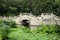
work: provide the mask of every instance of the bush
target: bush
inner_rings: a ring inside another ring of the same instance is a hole
[[[30,30],[30,29],[23,26],[16,26],[15,23],[14,21],[7,21],[9,22],[2,20],[0,20],[0,40],[6,40],[4,39],[9,40],[60,40],[60,35],[59,37],[60,33],[59,35],[57,31],[59,30],[59,26],[53,25],[43,25],[37,29],[35,30]],[[18,28],[14,28],[14,26],[15,24],[15,27],[19,27]],[[13,27],[13,28],[12,29],[12,27]]]
[[[9,40],[60,40],[60,39],[57,33],[47,34],[49,33],[43,33],[39,31],[39,33],[36,33],[36,31],[28,30],[29,32],[26,31],[18,28],[11,28],[10,31],[12,31],[8,34]]]
[[[17,27],[16,26],[16,23],[15,22],[11,20],[12,21],[5,21],[5,24],[13,28]]]
[[[10,26],[5,24],[5,21],[4,20],[0,20],[0,29],[1,39],[4,40],[6,39],[7,35],[9,32]]]
[[[0,40],[2,40],[2,36],[0,31]]]
[[[58,27],[55,25],[42,25],[42,27],[40,27],[40,30],[43,32],[51,33],[55,33],[56,32]]]

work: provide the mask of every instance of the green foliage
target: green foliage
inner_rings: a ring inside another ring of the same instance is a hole
[[[18,28],[11,28],[10,30],[12,31],[8,34],[9,40],[59,40],[60,39],[58,35],[59,34],[54,33],[50,34],[44,32],[43,34],[40,30],[38,34],[36,30],[35,31],[29,30],[28,31],[30,32],[28,32],[24,30],[22,30]]]
[[[25,27],[22,25],[16,26],[14,21],[11,21],[11,20],[7,22],[8,21],[0,20],[0,40],[6,40],[4,39],[11,40],[60,40],[60,35],[59,30],[60,32],[60,26],[56,25],[43,25],[35,30],[30,30],[30,29]],[[17,27],[16,29],[14,26],[14,25]]]
[[[15,28],[16,27],[16,23],[14,21],[10,20],[11,21],[5,21],[5,24],[13,28],[14,27]]]
[[[1,4],[0,7],[1,12],[0,10],[1,14],[3,13],[4,14],[8,13],[9,15],[11,13],[16,14],[22,12],[30,12],[34,15],[40,15],[42,12],[47,13],[51,13],[52,12],[57,15],[60,16],[59,14],[60,12],[60,0],[1,0],[0,3]]]
[[[3,40],[5,37],[6,39],[7,34],[9,31],[10,26],[9,26],[4,23],[4,20],[0,20],[0,32],[1,38],[0,39]]]
[[[41,31],[49,33],[55,33],[56,32],[58,27],[55,25],[42,25],[42,27],[40,27]]]
[[[13,28],[15,23],[13,21],[9,22],[3,21],[5,20],[0,20],[0,39],[3,40],[4,40],[8,38],[7,35],[9,33],[9,29],[13,26]]]

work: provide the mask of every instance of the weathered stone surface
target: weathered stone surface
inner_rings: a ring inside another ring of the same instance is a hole
[[[53,24],[58,22],[59,21],[60,23],[59,19],[60,21],[60,19],[56,17],[56,16],[52,14],[50,15],[46,15],[42,14],[42,15],[37,17],[30,14],[29,15],[25,14],[21,14],[17,19],[16,22],[17,24],[21,24],[19,23],[23,20],[29,20],[31,22],[28,24],[33,25],[39,25],[43,22],[45,24]]]
[[[33,14],[27,14],[29,15],[25,14],[21,14],[16,20],[17,25],[18,24],[22,24],[21,21],[24,20],[29,20],[29,25],[31,29],[35,29],[37,25],[38,26],[42,24],[42,23],[48,25],[52,24],[56,24],[56,22],[59,26],[60,24],[60,18],[59,18],[56,16],[52,14],[50,15],[46,15],[42,14],[41,16],[36,16],[38,17],[31,15]],[[34,26],[33,27],[33,25],[34,25]]]

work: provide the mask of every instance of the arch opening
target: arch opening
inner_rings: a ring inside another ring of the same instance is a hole
[[[29,20],[25,19],[23,20],[22,21],[22,25],[26,27],[29,27]]]

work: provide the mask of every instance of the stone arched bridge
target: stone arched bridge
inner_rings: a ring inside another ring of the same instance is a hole
[[[28,26],[32,29],[34,29],[38,26],[42,24],[42,23],[48,25],[52,24],[56,24],[60,25],[60,17],[57,16],[51,13],[52,14],[48,15],[47,12],[45,16],[42,12],[42,15],[38,16],[34,16],[30,13],[20,13],[20,15],[12,17],[5,17],[5,15],[2,19],[7,20],[5,21],[9,21],[11,19],[16,22],[16,24],[27,26]],[[0,19],[1,19],[1,18],[0,18]]]
[[[32,29],[37,27],[35,26],[38,26],[42,24],[42,23],[48,25],[52,24],[56,24],[60,25],[60,18],[59,18],[55,15],[51,14],[49,15],[45,15],[43,14],[39,16],[32,16],[34,15],[27,13],[23,13],[25,14],[20,14],[18,18],[17,18],[15,22],[18,24],[29,25],[29,27]]]

